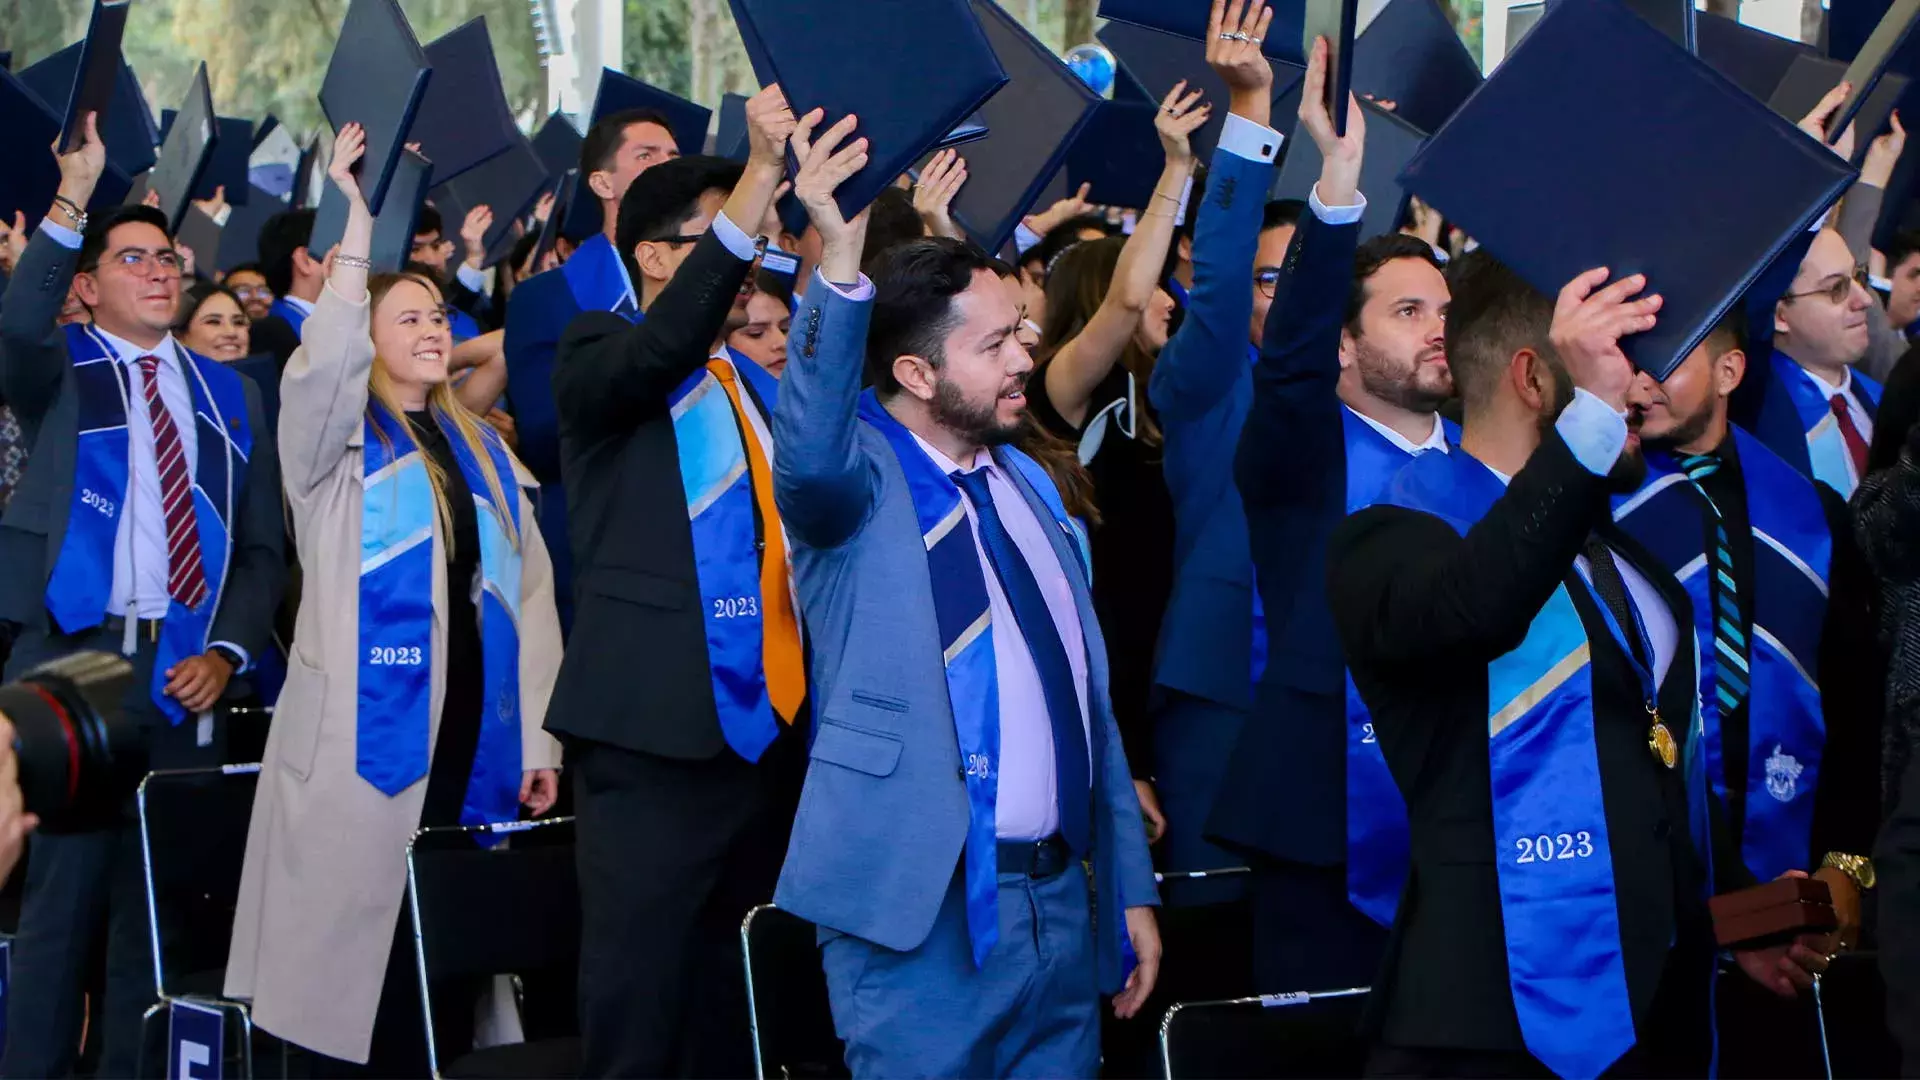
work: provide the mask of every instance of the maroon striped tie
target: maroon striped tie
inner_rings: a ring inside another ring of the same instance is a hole
[[[144,356],[138,359],[154,438],[155,456],[167,529],[169,565],[168,591],[171,597],[189,608],[197,607],[205,597],[207,590],[186,457],[173,419],[160,394],[157,375],[159,360],[153,356]]]

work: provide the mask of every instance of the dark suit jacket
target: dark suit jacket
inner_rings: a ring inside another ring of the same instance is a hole
[[[473,319],[484,333],[500,328],[500,323],[496,316],[493,298],[487,294],[469,288],[455,276],[451,276],[443,288],[443,295],[448,305],[465,313]]]
[[[706,760],[726,750],[716,711],[689,520],[669,402],[670,393],[706,363],[751,264],[737,258],[709,230],[637,326],[609,312],[583,312],[560,341],[553,379],[571,534],[575,544],[575,623],[548,713],[548,731],[673,758]],[[518,306],[525,286],[510,301]]]
[[[270,315],[263,319],[255,322],[250,326],[250,347],[252,353],[270,355],[275,359],[278,369],[284,370],[286,364],[300,344],[300,336],[287,321],[278,315]]]
[[[1303,214],[1283,265],[1252,379],[1252,395],[1233,466],[1245,509],[1255,574],[1268,628],[1268,663],[1209,824],[1214,835],[1232,846],[1309,864],[1334,865],[1346,859],[1344,661],[1328,607],[1324,572],[1328,537],[1345,514],[1346,480],[1343,422],[1337,395],[1339,338],[1360,226],[1328,226],[1310,212]]]
[[[1904,1062],[1901,1075],[1920,1076],[1920,754],[1911,758],[1900,786],[1901,796],[1881,833],[1874,854],[1878,874],[1880,943],[1879,964],[1887,989],[1886,1023],[1900,1044]]]
[[[542,485],[536,499],[537,516],[553,560],[556,600],[564,633],[570,629],[574,606],[573,551],[568,524],[568,502],[561,464],[560,425],[554,394],[555,353],[568,326],[582,312],[563,273],[557,268],[520,282],[508,298],[504,348],[508,372],[507,395],[518,433],[517,455]]]
[[[1698,1010],[1704,1012],[1712,948],[1703,893],[1706,869],[1692,842],[1683,769],[1665,769],[1650,752],[1640,684],[1573,565],[1590,533],[1611,527],[1605,481],[1583,468],[1557,434],[1551,434],[1485,517],[1464,537],[1435,515],[1380,505],[1348,518],[1333,535],[1328,574],[1336,622],[1356,684],[1373,713],[1382,751],[1410,810],[1412,870],[1369,1011],[1374,1035],[1395,1046],[1510,1051],[1523,1049],[1509,983],[1497,876],[1489,759],[1487,664],[1518,645],[1554,589],[1565,582],[1591,641],[1596,738],[1629,992],[1641,1034],[1672,949],[1697,961]],[[1616,531],[1607,541],[1662,591],[1682,636],[1660,692],[1661,711],[1684,752],[1696,676],[1685,630],[1693,624],[1687,595],[1645,549]],[[1724,886],[1745,884],[1736,853],[1716,842]]]
[[[53,630],[45,605],[46,588],[66,533],[77,454],[78,410],[65,334],[55,323],[74,271],[77,253],[38,233],[23,256],[0,309],[0,393],[13,409],[34,452],[0,523],[0,618],[22,624],[25,634],[49,634]],[[259,390],[242,377],[248,422],[254,437],[230,527],[232,550],[230,567],[210,632],[210,640],[234,642],[258,660],[266,654],[285,576],[279,468],[274,438],[264,418]]]

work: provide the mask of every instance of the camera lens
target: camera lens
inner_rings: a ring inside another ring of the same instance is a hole
[[[110,823],[145,771],[146,745],[138,723],[127,718],[122,701],[132,681],[132,665],[124,658],[104,652],[75,653],[36,668],[0,689],[0,711],[13,723],[19,778],[27,811],[38,815],[46,832],[77,831]]]

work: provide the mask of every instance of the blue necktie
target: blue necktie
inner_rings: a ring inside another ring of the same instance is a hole
[[[1737,708],[1745,699],[1749,689],[1748,641],[1742,627],[1738,604],[1738,593],[1724,519],[1717,505],[1702,484],[1703,479],[1719,470],[1721,462],[1715,455],[1691,455],[1679,463],[1714,515],[1715,537],[1710,588],[1714,609],[1715,651],[1720,661],[1716,668],[1716,693],[1723,717]]]
[[[1091,796],[1088,747],[1071,665],[1045,597],[1032,571],[999,517],[988,484],[988,469],[982,468],[969,472],[955,472],[950,476],[975,507],[979,534],[1029,650],[1040,679],[1052,729],[1062,835],[1075,853],[1086,852],[1090,838]]]

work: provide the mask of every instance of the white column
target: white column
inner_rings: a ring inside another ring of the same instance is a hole
[[[574,94],[569,110],[584,117],[590,111],[602,68],[623,69],[623,26],[624,6],[622,0],[559,0],[571,4],[576,63],[573,74]]]

